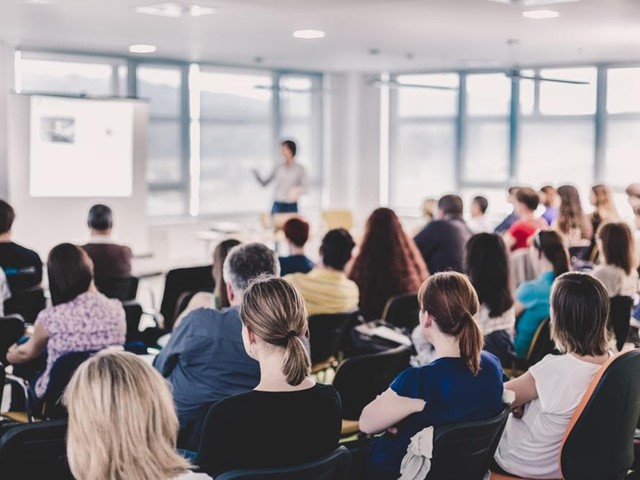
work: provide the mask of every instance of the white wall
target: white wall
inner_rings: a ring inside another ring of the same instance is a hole
[[[131,197],[119,198],[37,198],[29,196],[30,97],[12,94],[9,98],[8,155],[8,199],[16,211],[16,220],[13,230],[13,236],[16,241],[37,250],[44,259],[52,247],[61,242],[83,243],[88,237],[86,218],[90,206],[96,203],[107,203],[114,211],[115,223],[114,234],[117,239],[132,246],[135,254],[146,253],[148,248],[148,231],[146,215],[146,165],[148,104],[134,100],[134,170],[133,193]],[[73,175],[73,171],[66,174]]]
[[[8,175],[7,171],[8,161],[8,122],[9,118],[8,109],[8,100],[10,91],[13,87],[14,55],[12,47],[6,43],[0,42],[0,198],[6,198],[8,194]]]

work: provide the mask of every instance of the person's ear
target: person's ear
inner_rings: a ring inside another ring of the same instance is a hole
[[[235,293],[230,283],[226,283],[226,288],[227,296],[229,300],[230,304],[233,304],[235,299],[236,298]]]

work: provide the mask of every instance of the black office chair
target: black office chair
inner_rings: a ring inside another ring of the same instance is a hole
[[[15,314],[4,317],[0,317],[0,363],[7,364],[6,355],[9,348],[20,338],[25,334],[25,324],[23,318],[19,315]]]
[[[177,316],[177,305],[180,295],[185,292],[194,292],[203,291],[212,292],[214,288],[214,280],[212,276],[212,268],[210,264],[205,266],[175,269],[168,272],[166,276],[163,298],[161,304],[160,312],[164,319],[164,329],[170,331]]]
[[[139,282],[139,278],[132,276],[126,277],[95,277],[94,281],[97,289],[107,297],[117,299],[123,301],[135,300],[137,293]]]
[[[381,393],[386,390],[397,375],[410,366],[409,362],[412,351],[410,347],[401,346],[384,352],[353,357],[346,360],[338,367],[333,383],[341,398],[343,411],[343,418],[342,435],[349,435],[359,432],[358,421],[363,409]]]
[[[33,423],[11,427],[0,438],[0,476],[4,479],[39,480],[52,478],[53,473],[66,453],[66,444],[65,439],[67,428],[67,420],[54,420],[45,422]]]
[[[384,309],[382,316],[383,320],[392,325],[411,331],[419,324],[419,313],[420,309],[418,299],[416,293],[410,293],[396,296],[389,299]]]
[[[143,307],[136,301],[123,302],[123,307],[125,311],[127,329],[126,327],[126,343],[141,341],[141,333],[139,330],[140,321],[143,313]]]
[[[75,352],[64,355],[55,362],[51,370],[49,382],[45,393],[42,398],[42,408],[41,413],[35,415],[50,419],[58,419],[67,417],[66,407],[61,403],[61,399],[67,386],[78,367],[96,353],[94,350],[87,352]]]
[[[175,314],[176,319],[186,310],[189,304],[195,295],[200,292],[194,291],[190,291],[186,292],[183,292],[178,298],[176,305],[176,316]]]
[[[16,292],[12,292],[11,298],[5,301],[4,306],[5,315],[14,314],[20,314],[26,323],[34,323],[39,313],[46,308],[46,299],[44,291],[41,287],[35,287],[30,289]]]
[[[512,376],[518,376],[524,373],[531,367],[543,359],[546,355],[557,352],[554,341],[551,337],[550,323],[550,319],[548,318],[541,322],[534,334],[526,359],[515,358],[513,363]]]
[[[631,297],[623,296],[615,296],[610,299],[609,323],[609,327],[614,334],[616,339],[616,344],[618,351],[620,351],[627,339],[629,331],[633,305],[633,300]]]
[[[454,479],[477,480],[482,480],[487,472],[491,463],[507,421],[510,410],[507,406],[499,415],[488,419],[438,427],[434,430],[433,451],[430,471],[425,480],[450,480]]]
[[[312,371],[317,372],[321,371],[336,365],[339,353],[338,351],[346,329],[353,321],[354,316],[358,316],[356,312],[347,312],[345,313],[316,315],[309,317],[309,337],[311,353]]]
[[[329,455],[321,459],[301,465],[276,468],[237,470],[224,473],[220,475],[216,476],[216,480],[349,480],[350,476],[351,462],[351,454],[346,447],[341,446]]]

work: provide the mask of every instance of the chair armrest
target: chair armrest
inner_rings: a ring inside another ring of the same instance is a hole
[[[15,385],[22,390],[25,398],[25,403],[27,419],[29,423],[35,422],[34,416],[31,407],[30,403],[29,390],[29,382],[23,379],[12,374],[6,374],[5,382],[11,385]]]

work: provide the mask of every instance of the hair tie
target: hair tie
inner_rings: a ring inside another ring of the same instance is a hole
[[[288,339],[294,338],[298,336],[298,334],[295,330],[291,330],[286,334],[285,338]]]

